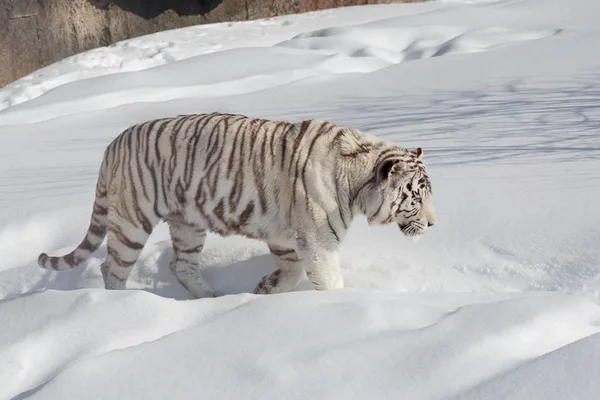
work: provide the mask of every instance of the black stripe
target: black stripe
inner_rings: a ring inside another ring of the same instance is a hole
[[[91,234],[99,237],[103,237],[105,235],[106,229],[104,226],[97,226],[93,224],[90,224],[88,231]]]
[[[246,121],[242,121],[239,125],[235,133],[234,134],[233,142],[229,156],[228,162],[228,166],[226,174],[226,178],[229,179],[232,171],[233,169],[233,165],[235,157],[235,153],[237,149],[236,145],[237,143],[239,133],[243,126]]]
[[[331,231],[335,237],[335,238],[338,243],[340,242],[340,238],[339,238],[338,234],[334,228],[329,217],[329,215],[327,215],[327,219],[328,225]]]
[[[183,249],[179,248],[176,250],[180,253],[186,253],[188,254],[199,253],[201,252],[203,248],[203,244],[202,244],[190,249]]]
[[[130,261],[126,261],[121,258],[118,253],[113,247],[109,247],[108,250],[108,255],[112,258],[115,263],[122,267],[129,267],[134,264],[136,260]]]
[[[280,170],[283,172],[286,155],[287,142],[287,138],[285,137],[283,137],[281,141],[281,161]]]
[[[287,255],[291,253],[295,253],[295,250],[293,249],[281,249],[270,247],[270,251],[275,255],[278,256],[282,256]]]
[[[221,117],[214,125],[209,135],[207,144],[206,148],[209,150],[205,154],[206,158],[204,168],[206,169],[212,157],[213,153],[218,145],[219,141],[219,137],[218,130],[220,123],[224,120]],[[216,135],[216,141],[217,142],[213,143],[213,139]],[[215,136],[215,131],[217,133]]]
[[[142,131],[141,128],[136,131],[136,155],[135,157],[138,176],[138,180],[140,183],[144,196],[149,203],[150,199],[147,191],[143,173],[141,157],[145,149],[142,149],[143,145],[143,140],[142,142],[141,133]]]
[[[332,125],[327,132],[323,132],[323,128],[328,124],[325,121],[318,129],[315,136],[311,142],[306,155],[302,169],[302,181],[305,193],[306,199],[306,210],[309,211],[308,191],[306,181],[306,170],[308,162],[310,159],[312,154],[313,148],[317,140],[332,131]]]
[[[242,226],[247,225],[248,221],[252,215],[255,207],[253,201],[250,201],[240,216],[239,224]]]
[[[208,115],[204,115],[196,121],[192,135],[192,138],[187,138],[188,142],[187,148],[186,167],[184,173],[184,179],[186,187],[186,190],[190,188],[193,175],[193,171],[197,145],[200,139],[202,131],[213,115],[212,114]],[[199,128],[200,123],[204,121],[202,128]]]
[[[79,249],[90,252],[93,250],[95,246],[91,243],[86,234],[86,236],[78,247]]]
[[[94,201],[93,211],[96,215],[101,216],[107,215],[108,211],[108,208],[103,206],[99,205],[97,201],[95,203]]]
[[[349,228],[345,219],[345,214],[344,209],[346,205],[342,201],[341,197],[341,193],[339,185],[340,184],[339,179],[340,181],[338,174],[335,174],[334,178],[336,194],[336,198],[338,203],[338,210],[340,219],[345,229]]]
[[[169,119],[163,119],[163,124],[161,124],[156,132],[154,139],[154,146],[155,154],[157,162],[161,159],[160,148],[159,143],[160,145],[160,138],[166,128],[171,122],[175,121],[175,119],[171,118],[167,118]]]
[[[114,225],[111,224],[110,230],[115,236],[119,241],[122,244],[133,250],[141,250],[144,246],[144,244],[138,243],[133,241],[126,236],[122,231],[120,226]]]
[[[172,182],[173,177],[174,173],[177,163],[177,154],[178,154],[176,146],[178,136],[182,130],[183,125],[190,119],[194,117],[194,115],[188,115],[183,117],[176,123],[174,128],[171,133],[170,140],[171,150],[171,154],[169,160],[169,172],[170,182]]]

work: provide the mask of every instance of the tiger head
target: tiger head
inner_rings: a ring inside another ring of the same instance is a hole
[[[436,213],[432,201],[432,192],[430,180],[421,158],[422,148],[412,151],[405,151],[401,153],[384,159],[375,166],[373,184],[370,188],[369,198],[371,206],[366,213],[370,224],[388,224],[393,223],[397,224],[405,235],[411,237],[424,234],[426,230],[437,222]]]

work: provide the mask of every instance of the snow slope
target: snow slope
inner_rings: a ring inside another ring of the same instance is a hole
[[[155,34],[73,56],[0,89],[0,388],[0,399],[139,398],[220,398],[595,399],[600,391],[600,206],[600,52],[599,3],[594,0],[446,1],[354,7],[247,22],[206,25]],[[408,147],[421,146],[432,178],[439,223],[417,243],[403,238],[397,229],[368,227],[363,218],[356,220],[341,251],[346,290],[324,293],[304,290],[270,297],[247,294],[274,265],[263,243],[238,237],[209,236],[202,258],[208,282],[228,296],[193,301],[166,268],[171,253],[167,227],[161,224],[152,235],[123,292],[105,292],[98,267],[107,250],[104,246],[80,268],[59,274],[38,269],[35,261],[39,253],[62,254],[77,244],[87,229],[99,163],[106,145],[128,125],[161,115],[221,111],[292,120],[318,117],[365,130]]]

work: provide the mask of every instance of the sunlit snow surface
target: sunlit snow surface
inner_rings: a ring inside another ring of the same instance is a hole
[[[0,399],[191,398],[255,399],[596,399],[600,390],[600,76],[600,5],[596,0],[447,1],[354,7],[256,21],[198,26],[147,36],[73,56],[0,89]],[[98,169],[105,146],[129,124],[175,114],[220,111],[296,121],[314,117],[361,129],[411,148],[421,146],[432,180],[439,223],[416,243],[403,237],[398,229],[369,227],[357,218],[341,251],[345,290],[324,293],[303,291],[267,297],[248,294],[261,277],[275,268],[265,244],[245,238],[209,236],[202,258],[208,281],[228,297],[193,300],[166,268],[171,255],[168,229],[161,224],[151,237],[123,292],[104,291],[99,265],[107,253],[104,246],[80,268],[59,274],[40,270],[35,261],[40,251],[61,255],[78,244],[88,226]]]

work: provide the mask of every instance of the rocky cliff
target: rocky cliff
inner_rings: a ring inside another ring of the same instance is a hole
[[[393,0],[120,0],[0,0],[0,87],[35,70],[73,54],[126,39],[168,29],[216,22],[254,19],[342,6],[392,2]],[[408,2],[417,0],[402,0]]]

